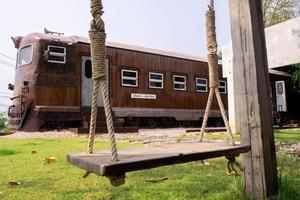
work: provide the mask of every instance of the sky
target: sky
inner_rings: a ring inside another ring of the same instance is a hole
[[[205,13],[207,9],[208,0],[103,0],[104,11],[105,11],[103,18],[105,22],[108,41],[134,45],[163,50],[199,56],[206,56],[206,50]],[[75,35],[88,37],[88,33],[91,16],[89,10],[89,0],[11,0],[2,2],[0,9],[0,110],[10,103],[5,96],[12,95],[7,88],[8,83],[14,83],[14,73],[15,69],[10,65],[15,65],[16,51],[10,38],[12,36],[24,36],[33,32],[42,32],[45,27],[50,30],[58,32],[62,32],[66,35]],[[218,42],[220,47],[227,44],[230,40],[230,29],[228,1],[220,0],[216,0],[215,3],[217,19],[216,21]]]

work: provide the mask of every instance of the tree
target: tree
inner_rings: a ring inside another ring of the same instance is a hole
[[[263,0],[263,9],[264,17],[265,27],[271,26],[275,24],[280,23],[300,15],[300,0]]]
[[[222,59],[222,51],[219,51],[217,54],[218,60],[221,61]]]
[[[298,90],[300,89],[300,64],[296,64],[292,66],[292,78],[294,85],[295,89]]]
[[[0,113],[0,130],[5,129],[3,128],[7,128],[7,116],[6,118],[5,114],[1,113],[3,114]]]

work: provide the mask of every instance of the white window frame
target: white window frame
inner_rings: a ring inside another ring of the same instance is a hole
[[[18,67],[31,64],[33,59],[33,45],[31,44],[29,45],[27,45],[21,48],[18,52],[17,65]],[[19,64],[20,54],[21,50],[27,47],[30,47],[31,45],[31,58],[29,62],[24,64]]]
[[[121,85],[127,87],[138,87],[138,77],[139,75],[137,70],[132,70],[122,69],[121,72]],[[123,72],[131,72],[136,73],[136,77],[131,77],[123,76]],[[128,84],[124,84],[123,81],[124,79],[129,80],[135,80],[136,82],[136,84],[134,85]]]
[[[178,75],[173,75],[173,89],[177,91],[186,91],[187,89],[187,78],[186,76]],[[179,78],[184,78],[185,81],[183,82],[174,81],[176,80],[174,79],[178,77]],[[175,88],[176,83],[177,84],[182,85],[184,85],[184,88],[183,89],[179,88]]]
[[[196,78],[196,92],[203,92],[203,93],[208,91],[208,87],[207,80],[206,78]],[[206,84],[204,84],[198,83],[198,80],[205,80]],[[205,90],[198,90],[197,88],[198,86],[205,87]]]
[[[65,64],[66,62],[66,47],[60,46],[48,45],[48,52],[50,56],[60,56],[64,58],[64,61],[59,61],[49,60],[49,58],[46,60],[51,63],[56,63]],[[64,53],[62,53],[50,52],[50,47],[55,48],[60,48],[64,49]]]
[[[227,82],[225,81],[219,81],[219,89],[224,89],[225,92],[221,92],[220,90],[220,94],[227,94]],[[223,86],[221,86],[221,82],[224,82],[226,84]]]
[[[164,75],[163,73],[149,72],[149,88],[156,89],[163,89],[164,87]],[[161,80],[155,79],[151,79],[151,75],[161,75],[162,79]],[[161,87],[151,86],[150,82],[151,84],[151,82],[160,83],[161,83]]]

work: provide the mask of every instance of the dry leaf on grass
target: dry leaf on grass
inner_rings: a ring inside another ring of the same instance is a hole
[[[210,166],[210,163],[204,160],[201,160],[201,162],[203,165]]]
[[[11,186],[17,186],[21,185],[21,182],[15,181],[8,181],[8,184]]]
[[[57,158],[55,157],[47,157],[43,159],[44,163],[45,164],[49,164],[57,161]]]
[[[227,176],[240,176],[240,174],[236,172],[232,171],[233,172],[227,172]]]

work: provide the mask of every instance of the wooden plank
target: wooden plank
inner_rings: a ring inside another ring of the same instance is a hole
[[[212,158],[225,156],[226,155],[236,155],[250,151],[250,145],[244,145],[234,146],[227,144],[219,143],[205,143],[194,142],[190,143],[162,144],[147,146],[125,150],[119,152],[119,161],[115,162],[111,161],[111,156],[109,152],[98,152],[94,154],[69,154],[66,159],[72,164],[80,168],[84,169],[101,176],[119,175],[128,172],[153,168],[163,166],[177,164]]]
[[[251,145],[251,152],[244,155],[243,161],[245,170],[244,174],[246,193],[250,196],[256,199],[263,199],[271,197],[277,194],[278,187],[277,178],[277,168],[272,123],[272,114],[269,82],[267,58],[266,52],[264,30],[261,1],[245,0],[230,0],[230,11],[233,53],[234,54],[233,65],[234,88],[236,99],[236,107],[239,117],[239,124],[242,144],[247,145]]]
[[[194,109],[200,110],[205,108],[205,102],[208,96],[208,94],[204,92],[196,92],[195,77],[208,78],[208,67],[207,63],[198,61],[181,59],[174,57],[169,57],[165,55],[161,55],[124,49],[108,47],[107,50],[107,56],[109,57],[111,69],[110,86],[112,91],[111,96],[111,101],[112,107],[146,108],[165,109],[183,109],[187,110]],[[121,86],[121,69],[137,70],[139,74],[139,87],[125,87]],[[156,72],[164,74],[164,89],[157,89],[149,88],[149,72]],[[173,91],[173,75],[175,74],[185,75],[187,78],[187,91]],[[150,94],[156,95],[156,100],[142,99],[131,99],[131,93]],[[222,94],[222,99],[226,106],[227,98],[227,94]],[[227,80],[222,77],[222,69],[220,65],[219,72],[221,80]],[[215,100],[211,108],[217,110],[218,106]],[[159,114],[163,114],[160,111]]]

